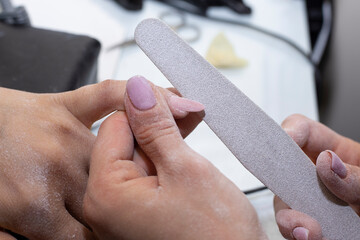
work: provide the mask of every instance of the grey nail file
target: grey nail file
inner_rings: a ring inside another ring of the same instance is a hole
[[[292,208],[308,214],[318,220],[322,226],[324,236],[330,239],[347,239],[352,240],[360,238],[360,219],[353,210],[330,193],[318,179],[315,166],[311,161],[288,135],[283,131],[279,125],[275,122],[235,86],[180,38],[167,26],[158,19],[147,19],[139,24],[135,33],[135,38],[138,45],[166,77],[180,92],[183,96],[200,102],[205,105],[205,122],[225,144],[245,167],[270,189]]]

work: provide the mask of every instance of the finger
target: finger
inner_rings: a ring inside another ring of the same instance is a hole
[[[201,103],[182,98],[179,99],[175,97],[171,99],[174,95],[181,98],[181,95],[176,88],[169,88],[167,89],[163,89],[165,92],[167,97],[167,101],[170,109],[173,115],[176,120],[177,125],[183,138],[185,138],[197,127],[204,117],[205,115],[204,111],[203,111],[205,107]],[[181,110],[179,110],[179,106]]]
[[[73,115],[80,120],[83,124],[89,128],[94,122],[116,110],[120,111],[124,110],[124,97],[126,81],[107,80],[98,84],[88,85],[73,91],[68,92],[57,95]],[[171,110],[176,118],[183,118],[190,112],[197,112],[203,110],[203,105],[197,102],[182,98],[168,90],[159,88],[171,105]]]
[[[276,217],[276,221],[278,225],[280,231],[284,238],[288,239],[305,240],[305,239],[312,240],[322,240],[322,233],[321,228],[318,222],[309,216],[303,213],[290,209],[284,209],[277,212]]]
[[[158,175],[170,171],[173,165],[181,165],[181,161],[188,158],[179,155],[186,155],[191,151],[184,142],[169,108],[165,98],[161,92],[144,78],[139,76],[137,76],[130,79],[127,84],[127,93],[125,99],[125,105],[131,127],[139,145],[145,153],[153,162],[156,168]]]
[[[355,211],[359,214],[360,204],[360,168],[356,166],[350,165],[345,163],[340,159],[338,155],[331,151],[323,151],[319,156],[317,160],[316,166],[318,174],[322,181],[330,191],[334,193],[338,197],[353,206]]]
[[[189,113],[199,112],[204,110],[204,105],[196,101],[184,98],[180,96],[178,92],[174,89],[168,89],[158,88],[158,89],[165,97],[167,103],[175,119],[182,119],[186,117]]]
[[[274,199],[274,209],[276,215],[280,210],[289,209],[291,208],[277,196],[275,196]]]
[[[181,119],[177,119],[176,122],[177,125],[183,138],[185,138],[200,124],[202,120],[205,115],[204,111],[200,111],[202,112],[192,112],[188,114],[185,118]]]
[[[89,127],[96,121],[116,110],[124,110],[124,104],[123,104],[125,89],[126,81],[107,80],[100,83],[91,85],[85,86],[73,91],[63,93],[59,95],[60,100],[64,103],[68,110],[86,126]]]
[[[146,155],[142,150],[141,148],[137,147],[134,152],[133,161],[145,171],[148,176],[156,176],[157,174],[156,169],[153,163]]]
[[[4,231],[0,230],[0,240],[15,240],[17,239],[10,234]]]
[[[282,124],[283,128],[303,150],[311,159],[314,162],[316,162],[317,157],[322,151],[329,150],[336,151],[342,158],[347,159],[349,163],[358,164],[360,163],[360,158],[357,157],[360,155],[360,145],[353,141],[338,134],[324,125],[320,123],[307,118],[304,116],[296,114],[287,118]]]
[[[280,231],[283,236],[287,239],[298,239],[296,240],[305,239],[321,239],[322,233],[320,225],[313,219],[309,216],[291,209],[291,208],[276,195],[274,198],[274,209],[277,223]]]
[[[93,150],[90,168],[90,177],[89,181],[101,184],[106,184],[106,182],[114,180],[120,182],[146,175],[143,170],[131,161],[133,157],[134,149],[134,140],[128,121],[126,114],[123,112],[116,112],[104,121],[100,128]]]

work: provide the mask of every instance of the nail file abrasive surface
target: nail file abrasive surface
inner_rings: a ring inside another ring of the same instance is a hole
[[[323,227],[323,234],[329,239],[355,240],[360,238],[360,219],[351,208],[343,203],[327,191],[317,177],[315,166],[311,161],[288,135],[282,130],[280,126],[269,117],[234,85],[221,74],[194,50],[175,34],[172,30],[159,20],[155,19],[147,19],[140,23],[135,32],[135,39],[140,47],[174,86],[186,97],[200,102],[205,105],[205,116],[204,120],[208,125],[247,169],[251,172],[270,189],[292,208],[303,212],[317,219]]]

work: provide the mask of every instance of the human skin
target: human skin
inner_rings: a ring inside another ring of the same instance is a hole
[[[249,239],[253,240],[266,238],[260,226],[255,210],[242,192],[207,160],[189,148],[183,140],[166,101],[156,88],[141,77],[137,77],[128,81],[125,101],[126,113],[118,112],[109,117],[102,125],[92,153],[89,180],[84,200],[84,216],[96,235],[100,239],[153,240],[172,239],[176,240],[227,239]],[[149,170],[134,162],[134,136],[137,143],[154,166],[156,171],[149,175]],[[147,97],[139,96],[139,91],[143,92]]]
[[[0,88],[0,235],[0,239],[15,239],[6,232],[11,231],[30,239],[94,239],[93,233],[89,231],[83,217],[82,208],[83,198],[87,183],[90,157],[96,137],[90,131],[91,125],[97,120],[116,110],[124,112],[124,96],[126,82],[109,80],[98,84],[86,86],[74,91],[56,94],[36,94]],[[181,105],[174,94],[167,90],[158,88],[169,102],[173,103],[172,111],[185,137],[202,119],[196,115],[190,114]],[[140,162],[146,164],[146,159],[139,155]]]
[[[360,212],[360,144],[350,139],[338,134],[321,123],[311,120],[301,115],[294,115],[287,118],[282,125],[284,129],[302,149],[316,165],[318,175],[327,188],[338,197],[348,203],[359,216]],[[274,204],[276,219],[280,231],[285,238],[289,239],[306,240],[324,240],[319,223],[306,214],[291,209],[279,198],[275,196]]]

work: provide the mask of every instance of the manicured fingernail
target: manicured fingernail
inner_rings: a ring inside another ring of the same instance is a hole
[[[140,110],[147,110],[153,108],[156,104],[156,99],[153,91],[151,86],[147,80],[144,77],[140,76],[134,76],[128,80],[126,87],[127,93],[134,107],[135,107]]]
[[[332,161],[331,163],[331,167],[332,171],[336,174],[341,178],[343,179],[345,178],[347,174],[347,170],[345,165],[342,161],[338,156],[338,155],[331,151],[327,151],[331,156]]]
[[[185,98],[180,97],[175,95],[172,95],[170,98],[169,103],[173,108],[179,111],[186,112],[199,112],[204,110],[205,109],[204,105],[196,101]]]
[[[308,240],[309,232],[309,230],[303,227],[296,227],[293,231],[293,237],[297,240]]]

